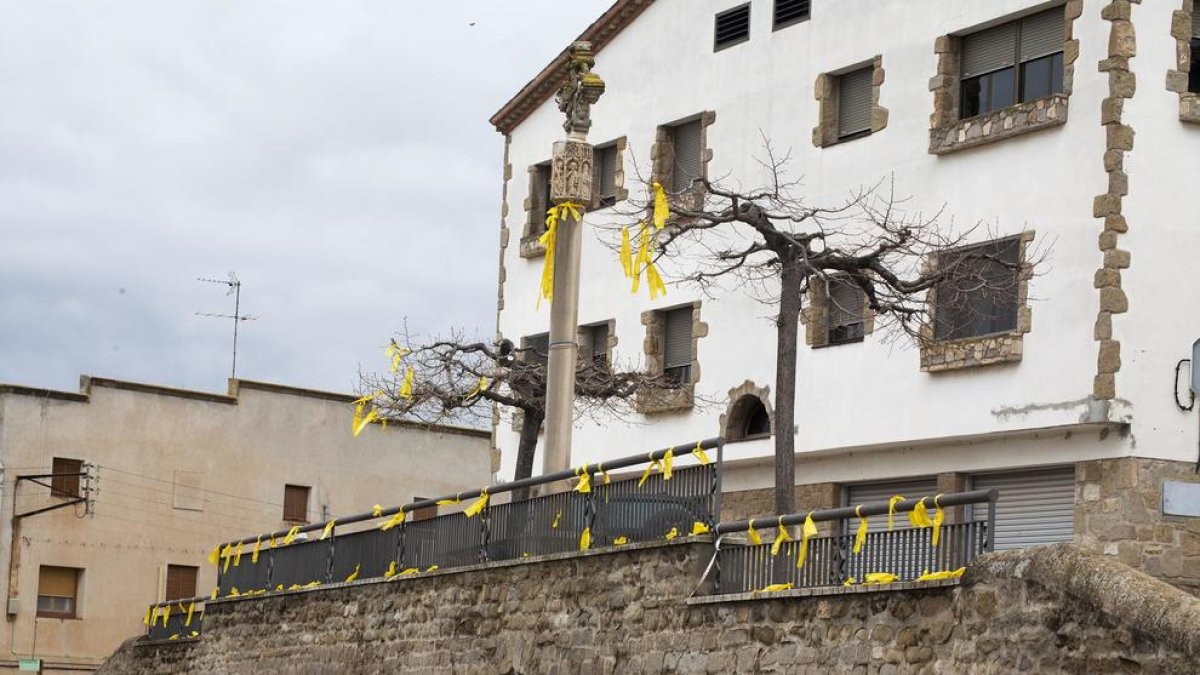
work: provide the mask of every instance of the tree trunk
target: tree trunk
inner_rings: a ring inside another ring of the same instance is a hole
[[[775,512],[780,515],[793,513],[795,509],[794,489],[795,481],[794,459],[795,455],[795,414],[799,315],[801,307],[800,292],[803,278],[799,259],[785,258],[782,263],[780,297],[777,331],[777,346],[775,418]]]
[[[531,477],[539,434],[544,418],[544,412],[525,410],[523,414],[514,479],[518,480]],[[525,488],[514,491],[513,501],[528,499],[529,490]]]

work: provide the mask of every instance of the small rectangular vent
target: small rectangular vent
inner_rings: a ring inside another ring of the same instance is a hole
[[[715,29],[714,52],[748,40],[750,33],[750,4],[747,3],[717,14],[715,18]]]
[[[778,29],[796,23],[810,19],[810,10],[811,4],[810,0],[776,0],[774,11],[774,28]]]

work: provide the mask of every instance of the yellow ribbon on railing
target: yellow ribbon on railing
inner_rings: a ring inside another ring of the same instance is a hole
[[[372,513],[373,517],[381,517],[382,515],[383,507],[379,504],[375,504],[372,508]]]
[[[893,518],[896,505],[900,502],[904,500],[904,497],[900,495],[895,495],[888,500],[888,530],[892,531],[894,526],[893,523]]]
[[[433,564],[426,568],[425,572],[428,573],[436,570],[440,567],[439,566],[435,564]]]
[[[477,501],[464,510],[464,514],[468,519],[477,515],[488,505],[489,497],[486,487],[481,489],[481,494]]]
[[[802,527],[802,535],[798,557],[797,568],[803,568],[806,560],[808,544],[809,539],[817,535],[819,531],[812,518],[811,510],[807,515]]]
[[[866,573],[863,583],[866,585],[879,584],[888,584],[893,583],[899,579],[897,575],[890,573]]]
[[[777,522],[777,533],[774,541],[771,547],[771,556],[777,556],[784,543],[793,540],[785,527],[782,523],[782,516],[780,516]]]
[[[397,572],[397,561],[391,561],[387,570],[385,571],[384,576],[386,578],[390,578],[396,576]]]
[[[576,474],[579,478],[579,481],[573,489],[574,492],[583,493],[591,493],[591,476],[588,470],[588,465],[586,464],[581,468],[576,469]]]
[[[622,535],[617,537],[613,540],[613,546],[622,546],[627,544],[629,540],[627,536]]]
[[[217,599],[217,598],[219,594],[219,588],[215,587],[214,588],[211,592],[210,597],[212,599]]]
[[[333,532],[335,527],[336,519],[331,519],[325,526],[321,535],[320,540],[324,540],[328,538]]]
[[[961,578],[965,572],[966,567],[961,567],[955,570],[940,571],[931,573],[926,570],[915,580],[921,582],[943,580],[957,578]]]
[[[276,548],[277,544],[275,535],[272,535],[269,542],[269,548],[272,549]]]
[[[589,549],[591,544],[591,535],[590,528],[585,527],[582,532],[579,545],[579,551],[585,551]]]
[[[302,526],[297,525],[289,529],[283,540],[282,544],[286,546],[291,544],[299,533]]]
[[[237,568],[240,564],[240,560],[242,555],[243,549],[243,543],[239,541],[234,555],[233,566]]]
[[[555,514],[551,524],[552,529],[557,529],[560,524],[562,514],[562,510],[558,510]]]
[[[237,597],[241,594],[236,586],[232,586],[229,593],[226,597]]]
[[[436,503],[437,505],[442,506],[455,505],[461,503],[461,493],[459,493],[453,498],[440,499]]]
[[[665,191],[659,182],[654,182],[652,186],[654,193],[653,221],[656,229],[662,230],[670,216],[669,203]]]
[[[360,573],[361,563],[356,565],[354,570],[345,580],[346,583],[351,582],[357,579]]]
[[[867,518],[861,515],[862,504],[855,507],[855,514],[859,517],[860,521],[856,534],[853,549],[853,554],[859,554],[865,542],[868,529],[868,523]]]
[[[931,538],[932,547],[936,548],[939,545],[941,528],[944,522],[945,517],[945,513],[939,502],[941,494],[935,495],[935,513],[932,524],[933,530]]]
[[[672,527],[670,531],[664,537],[669,541],[679,536],[678,527]]]
[[[763,543],[760,535],[754,527],[754,520],[752,517],[748,522],[747,534],[750,541],[753,545],[760,545]]]
[[[922,497],[912,511],[909,512],[908,517],[910,522],[914,527],[923,528],[930,527],[932,523],[929,518],[925,504],[926,497]]]
[[[752,591],[752,593],[770,593],[783,591],[792,589],[794,586],[790,583],[779,583],[769,585],[763,588]]]
[[[171,611],[169,605],[162,607],[161,619],[162,617],[162,625],[165,629],[167,627],[169,618]]]
[[[414,568],[407,568],[400,572],[398,576],[409,576],[419,574],[421,570],[418,568],[412,567]]]
[[[188,605],[184,627],[190,627],[192,621],[195,602],[193,601]]]
[[[411,353],[410,349],[400,346],[393,339],[385,351],[386,355],[391,359],[390,373],[394,374],[398,372],[402,359],[406,356]]]
[[[603,468],[603,462],[597,465],[597,469],[601,474],[603,478],[603,484],[606,485],[610,484],[611,478],[607,471]]]
[[[379,525],[379,529],[382,531],[387,531],[403,523],[405,519],[405,512],[402,506],[401,509],[388,520]]]
[[[698,441],[695,448],[691,452],[697,459],[701,465],[708,465],[710,462],[709,458],[702,446],[702,441]]]
[[[157,613],[156,610],[157,608],[153,606],[149,606],[147,610],[143,623],[147,626],[151,625],[151,621],[155,618]]]
[[[398,393],[400,397],[407,401],[411,401],[413,397],[413,391],[415,376],[414,367],[410,366],[406,370],[405,375]]]
[[[207,559],[210,564],[214,566],[219,566],[220,560],[220,556],[221,546],[218,544],[210,553]]]
[[[664,454],[662,460],[663,480],[666,481],[672,479],[673,452],[673,448],[669,448]]]
[[[232,544],[226,544],[221,553],[221,557],[224,558],[223,573],[227,573],[232,560]]]
[[[257,564],[260,553],[261,545],[261,535],[256,540],[252,553],[251,560],[252,564]]]
[[[648,479],[656,466],[661,466],[660,461],[653,458],[653,453],[648,453],[648,459],[649,463],[640,479],[638,483],[638,487],[641,488]]]
[[[711,528],[706,524],[700,521],[694,521],[692,527],[691,536],[697,536],[711,532]]]

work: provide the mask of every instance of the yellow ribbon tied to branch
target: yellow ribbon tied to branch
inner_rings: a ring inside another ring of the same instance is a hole
[[[818,530],[813,520],[811,510],[807,515],[802,527],[802,535],[798,557],[797,568],[803,568],[806,560],[808,544],[810,538],[818,535]]]
[[[698,441],[695,448],[690,453],[695,456],[701,465],[708,465],[710,462],[709,458],[702,446],[703,445],[702,441]]]
[[[301,526],[297,525],[289,529],[283,540],[283,545],[290,545],[294,541],[296,537],[300,532]]]
[[[939,503],[940,497],[943,495],[939,494],[934,498],[935,508],[935,513],[932,525],[933,529],[931,539],[932,547],[937,548],[940,542],[940,536],[941,528],[944,522],[945,516],[944,510]]]
[[[321,535],[320,540],[324,540],[331,536],[334,530],[336,522],[336,518],[328,522],[325,526]]]
[[[415,372],[413,367],[409,366],[406,370],[399,392],[399,396],[407,401],[411,401],[413,397],[413,392],[415,377]]]
[[[893,531],[893,518],[896,505],[900,502],[904,500],[904,497],[900,495],[895,495],[888,500],[888,530]]]
[[[405,512],[402,506],[401,509],[388,520],[380,524],[379,530],[383,531],[387,531],[403,523],[405,519]]]
[[[391,359],[390,372],[393,374],[397,373],[400,365],[404,357],[411,353],[410,349],[400,346],[393,338],[385,351],[386,355]]]
[[[771,556],[777,556],[782,547],[785,542],[792,541],[792,539],[786,528],[782,522],[782,516],[780,516],[777,522],[777,533],[774,541],[771,547]]]
[[[664,189],[660,183],[654,182],[652,185],[654,196],[653,221],[656,229],[661,230],[666,224],[670,217],[669,203]]]
[[[539,243],[545,248],[543,272],[540,285],[540,292],[538,300],[538,308],[542,299],[552,302],[555,268],[555,260],[557,233],[559,223],[561,219],[571,216],[577,223],[582,217],[582,205],[571,201],[565,201],[547,210],[546,231],[539,238]]]
[[[760,545],[763,543],[760,535],[754,527],[754,520],[752,517],[748,523],[747,535],[750,541],[753,545]]]
[[[357,437],[371,422],[378,418],[378,412],[372,407],[371,411],[366,411],[367,404],[373,401],[381,392],[378,391],[371,394],[365,395],[354,401],[356,405],[352,426],[353,436]]]
[[[466,396],[465,400],[471,400],[481,395],[488,387],[490,383],[490,379],[484,376],[480,376],[478,383],[472,391]]]
[[[647,223],[643,222],[640,226],[638,235],[639,241],[636,257],[627,261],[623,259],[622,263],[631,273],[626,275],[632,279],[631,293],[636,294],[640,288],[642,273],[645,273],[647,286],[652,300],[666,295],[666,288],[654,262],[654,255],[657,241],[651,228]]]
[[[868,523],[867,518],[861,515],[862,504],[855,507],[855,514],[859,517],[860,521],[856,534],[853,549],[853,554],[859,554],[861,551],[866,539],[868,528]]]
[[[931,527],[932,524],[928,515],[925,503],[926,497],[922,497],[912,511],[907,514],[911,525],[918,528],[922,528]]]
[[[489,496],[486,488],[482,488],[480,497],[472,504],[464,510],[464,514],[468,519],[477,515],[488,506]]]
[[[576,469],[575,473],[579,480],[573,489],[574,492],[585,494],[591,492],[591,475],[588,470],[588,466],[586,463],[583,467]]]

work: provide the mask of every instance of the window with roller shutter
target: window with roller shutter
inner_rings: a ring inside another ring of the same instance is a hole
[[[858,342],[864,340],[865,326],[866,295],[858,285],[847,279],[834,279],[830,282],[827,312],[827,344],[834,345]]]
[[[996,111],[1021,102],[1026,102],[1063,92],[1065,30],[1064,9],[1058,7],[962,37],[960,59],[961,99],[960,116],[964,119]]]
[[[1074,467],[1026,470],[1000,473],[982,474],[970,478],[970,490],[997,490],[999,497],[995,507],[995,531],[993,535],[994,548],[998,551],[1064,542],[1071,542],[1074,538],[1074,517],[1075,475]],[[986,508],[974,508],[971,517],[979,521],[986,520]]]
[[[689,306],[664,312],[663,321],[664,326],[663,337],[663,374],[678,383],[685,384],[692,382],[693,348],[693,308]]]
[[[36,613],[38,617],[66,619],[78,619],[79,582],[83,569],[42,565],[39,569],[39,576]]]
[[[673,192],[679,193],[693,189],[693,181],[703,176],[703,137],[701,120],[697,119],[670,127],[669,132],[674,159],[668,188]]]
[[[838,141],[844,141],[868,135],[871,131],[871,124],[873,65],[846,73],[838,77]]]
[[[610,327],[608,322],[604,322],[580,327],[579,354],[579,362],[590,364],[602,369],[609,365],[608,352],[608,344]]]
[[[618,155],[616,144],[610,144],[595,149],[593,159],[594,182],[593,193],[596,207],[601,208],[611,206],[617,202],[616,178]]]
[[[778,30],[808,20],[810,16],[810,10],[811,4],[810,0],[774,0],[773,29]]]

